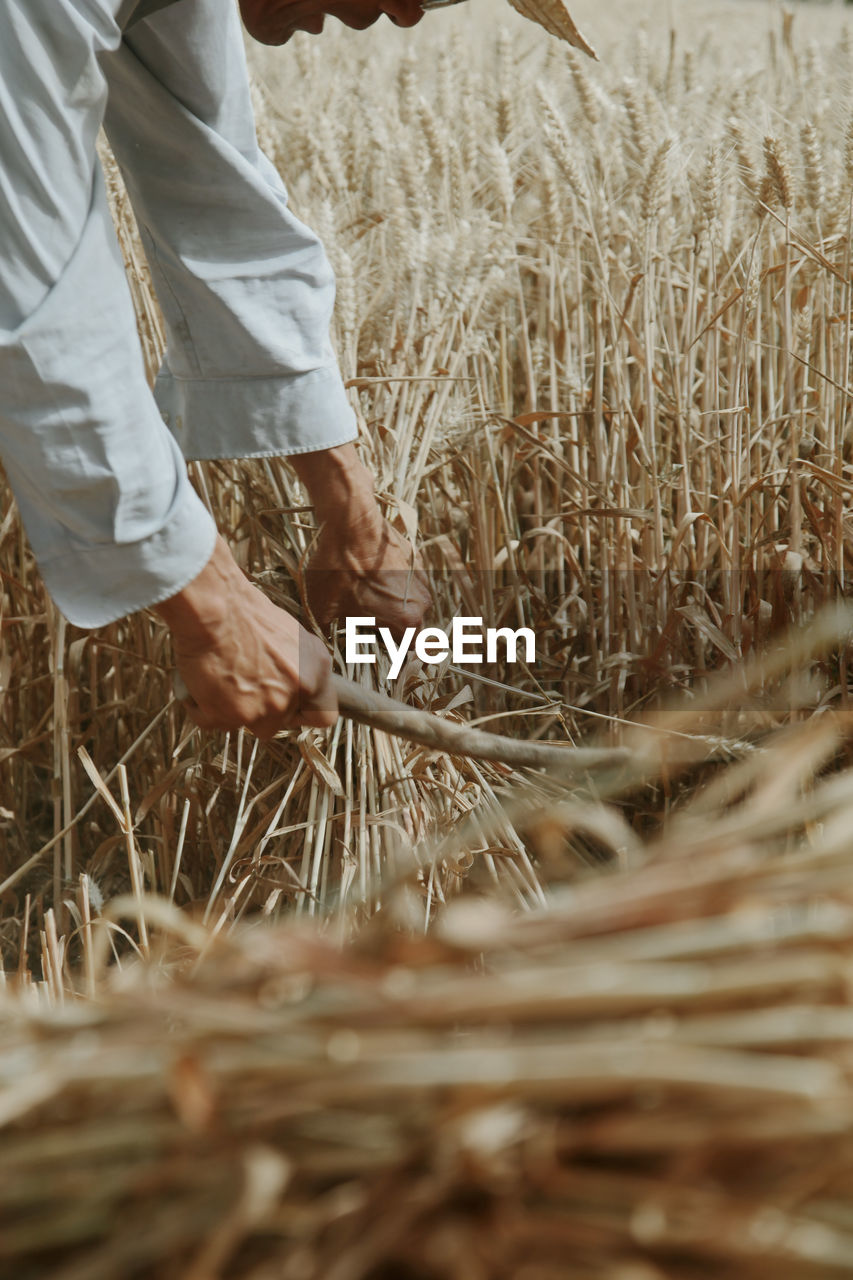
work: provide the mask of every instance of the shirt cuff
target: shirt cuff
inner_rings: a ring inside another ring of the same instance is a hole
[[[358,433],[356,417],[350,406],[337,365],[288,376],[266,377],[187,379],[175,377],[164,363],[155,383],[155,399],[185,458],[195,460],[284,456],[327,449],[356,440]]]
[[[176,499],[162,526],[153,534],[134,542],[79,546],[70,545],[58,554],[39,557],[39,567],[46,587],[59,610],[74,625],[82,629],[95,629],[170,598],[190,583],[206,566],[213,554],[217,535],[216,524],[186,477],[182,477]],[[39,511],[29,512],[27,496],[18,491],[18,502],[24,524],[38,521]]]

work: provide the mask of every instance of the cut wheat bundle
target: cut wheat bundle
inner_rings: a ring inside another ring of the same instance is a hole
[[[382,911],[359,929],[348,911],[322,929],[308,922],[238,924],[219,932],[159,898],[116,899],[91,926],[83,969],[69,981],[47,939],[44,984],[10,981],[0,1000],[0,1266],[21,1280],[112,1280],[119,1275],[196,1280],[396,1280],[654,1277],[658,1280],[726,1279],[841,1277],[853,1268],[853,1029],[848,991],[853,942],[850,896],[853,771],[820,777],[827,750],[816,752],[812,725],[771,745],[764,769],[746,781],[739,763],[732,779],[611,866],[555,891],[539,911],[518,913],[504,897],[457,901],[443,911],[431,936],[422,936],[411,878],[388,889]],[[105,967],[109,929],[137,929],[145,919],[151,958]],[[563,810],[539,804],[532,826],[570,822]]]

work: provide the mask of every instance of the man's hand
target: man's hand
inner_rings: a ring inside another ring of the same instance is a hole
[[[244,25],[251,36],[262,43],[279,46],[287,42],[297,30],[317,35],[322,32],[326,15],[333,16],[352,29],[363,30],[375,23],[385,13],[397,26],[408,27],[416,25],[422,18],[424,13],[419,0],[240,0],[240,9]]]
[[[334,526],[324,524],[305,572],[305,590],[309,605],[317,621],[324,627],[334,619],[349,616],[373,616],[379,626],[386,626],[397,639],[409,627],[419,628],[430,603],[428,584],[411,544],[380,516],[359,526],[349,525],[344,532]]]
[[[321,529],[314,551],[305,570],[305,591],[308,604],[318,623],[325,628],[333,619],[349,616],[373,616],[397,638],[409,627],[419,627],[430,604],[428,581],[411,544],[384,519],[374,495],[372,477],[358,459],[353,445],[348,445],[293,457],[291,461],[310,494]]]
[[[298,724],[323,727],[333,724],[338,716],[337,702],[330,682],[331,662],[323,643],[303,629],[290,615],[273,605],[243,574],[220,536],[211,559],[200,575],[178,594],[154,608],[171,629],[177,667],[195,703],[187,712],[201,728],[237,729],[243,725],[264,740],[281,730]]]

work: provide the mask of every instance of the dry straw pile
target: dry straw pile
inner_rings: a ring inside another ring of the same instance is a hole
[[[848,615],[786,641],[787,629],[845,590],[851,546],[849,419],[853,47],[834,8],[781,19],[774,5],[681,3],[685,24],[670,39],[662,2],[639,34],[633,0],[598,18],[582,0],[571,11],[603,57],[593,65],[499,7],[464,5],[374,43],[333,31],[253,62],[260,131],[301,215],[323,233],[339,279],[336,339],[387,513],[417,538],[432,579],[438,623],[459,612],[538,631],[538,664],[489,674],[408,666],[395,692],[413,705],[518,736],[630,747],[631,763],[587,778],[522,777],[500,766],[414,746],[349,721],[263,746],[243,735],[200,738],[170,696],[168,640],[153,618],[138,616],[92,634],[72,632],[50,609],[11,506],[0,521],[0,950],[8,979],[0,1010],[0,1266],[19,1280],[146,1276],[163,1280],[640,1280],[849,1275],[853,1269],[853,1157],[850,1014],[853,781],[847,764]],[[193,475],[246,569],[278,601],[299,612],[298,574],[313,533],[312,516],[284,461],[193,466]],[[163,338],[117,175],[107,168],[151,371]]]
[[[521,913],[492,899],[457,899],[427,938],[412,876],[387,884],[383,910],[346,946],[336,940],[354,924],[345,913],[323,930],[311,923],[242,924],[218,936],[159,899],[114,900],[105,917],[135,921],[149,958],[106,968],[105,920],[87,928],[77,999],[48,959],[46,986],[0,996],[0,1269],[19,1280],[114,1280],[116,1276],[176,1280],[685,1280],[713,1277],[841,1278],[853,1270],[853,1024],[848,997],[853,950],[850,833],[853,823],[853,773],[816,776],[837,750],[841,726],[830,715],[772,740],[760,756],[730,767],[655,838],[642,843],[614,810],[576,802],[534,806],[525,788],[513,797],[515,822],[545,849],[581,829],[614,854],[613,870],[553,890],[547,909]]]

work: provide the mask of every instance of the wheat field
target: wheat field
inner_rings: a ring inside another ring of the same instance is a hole
[[[743,4],[577,4],[575,16],[601,51],[600,64],[582,59],[501,5],[477,2],[428,17],[416,31],[298,38],[284,51],[251,51],[260,140],[285,177],[295,211],[322,234],[338,277],[335,341],[361,425],[361,447],[391,516],[415,538],[431,573],[437,619],[461,611],[536,629],[540,660],[481,682],[466,671],[408,666],[399,691],[416,704],[513,735],[615,743],[665,706],[696,711],[681,739],[712,760],[749,754],[764,735],[815,713],[847,709],[846,643],[811,663],[807,680],[754,687],[704,719],[700,708],[709,681],[845,592],[851,532],[848,384],[851,340],[852,42],[840,7]],[[83,920],[129,888],[162,895],[222,928],[257,910],[317,915],[342,904],[377,905],[383,875],[416,862],[424,922],[466,883],[498,885],[522,909],[545,901],[537,854],[501,802],[508,770],[416,748],[348,722],[260,746],[245,735],[195,735],[170,694],[167,634],[146,614],[88,634],[66,626],[47,600],[7,493],[0,533],[3,627],[0,636],[0,941],[6,966],[27,975],[75,963]],[[192,473],[242,564],[274,598],[299,613],[298,566],[312,534],[311,514],[285,462],[192,464]],[[152,375],[163,336],[119,178],[108,161],[107,176]],[[640,832],[664,818],[675,794],[668,786],[637,794],[629,818]],[[465,818],[468,847],[445,859],[432,854]],[[598,859],[582,842],[567,853],[580,868]]]
[[[329,31],[249,55],[259,132],[300,217],[320,231],[338,276],[334,338],[386,514],[417,543],[430,576],[437,625],[460,613],[537,632],[536,664],[475,669],[408,663],[392,691],[381,667],[350,675],[449,719],[528,739],[627,749],[623,761],[593,773],[533,772],[417,746],[349,721],[260,743],[247,734],[199,734],[173,697],[168,633],[147,613],[88,634],[66,625],[46,597],[7,488],[0,517],[0,1267],[19,1280],[761,1280],[829,1280],[853,1272],[852,775],[849,714],[853,463],[849,408],[853,322],[853,40],[841,5],[738,0],[572,0],[572,13],[601,56],[583,60],[494,0],[472,0],[407,30]],[[272,598],[302,617],[299,569],[314,532],[313,514],[285,461],[191,464],[191,475],[245,570]],[[105,172],[150,375],[161,359],[163,329],[120,178],[105,150]]]

